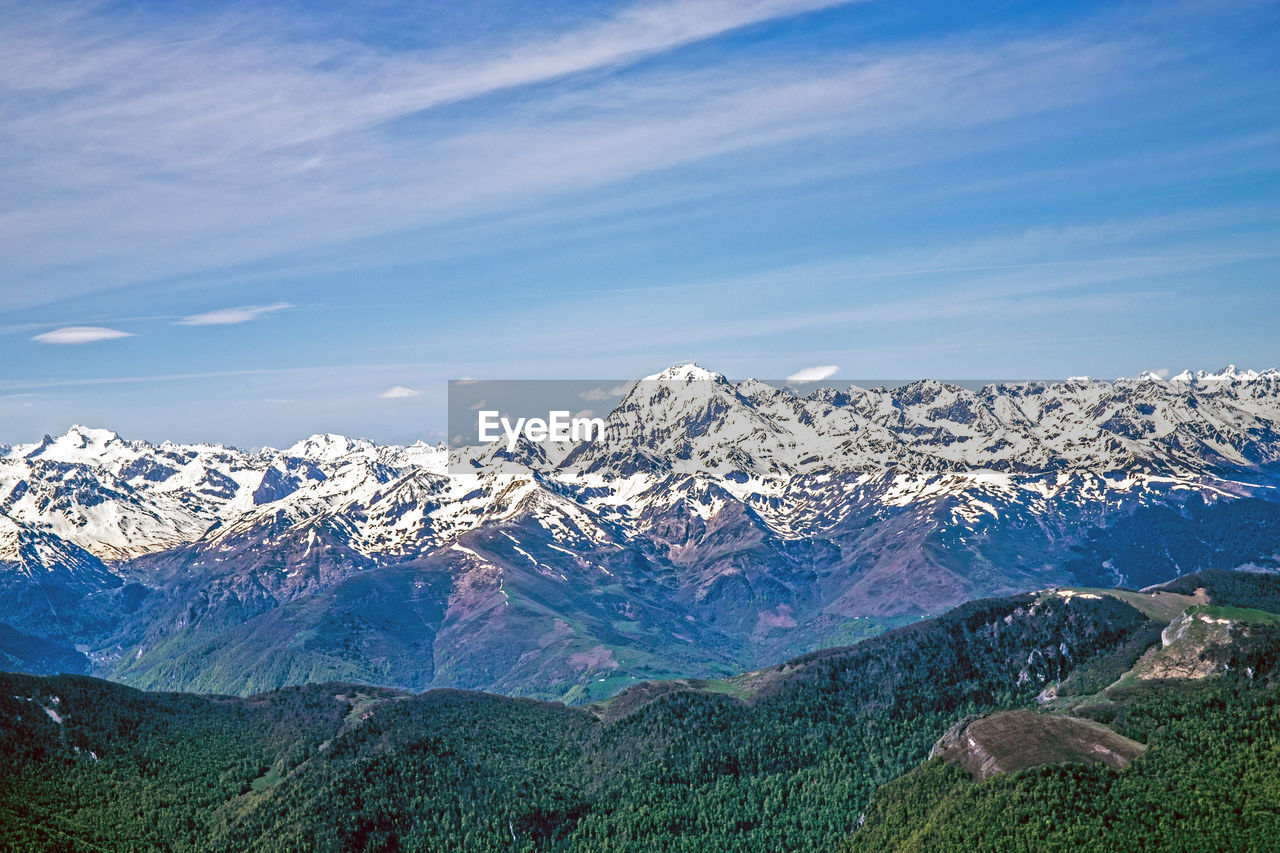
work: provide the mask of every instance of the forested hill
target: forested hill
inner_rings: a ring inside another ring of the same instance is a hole
[[[1077,668],[1046,705],[1052,710],[1106,724],[1108,736],[1146,745],[1134,761],[1113,761],[1092,743],[1098,762],[1026,761],[1034,753],[1062,751],[1064,745],[1024,731],[996,744],[1000,759],[1018,765],[1014,772],[969,775],[975,756],[949,742],[928,761],[876,792],[859,829],[846,844],[845,851],[931,851],[957,849],[1032,849],[1043,851],[1175,849],[1207,851],[1272,851],[1280,832],[1280,686],[1280,577],[1213,569],[1188,575],[1151,590],[1146,609],[1168,613],[1171,597],[1206,596],[1213,605],[1192,605],[1170,619],[1158,642],[1139,653],[1141,642]]]
[[[1148,749],[1127,768],[1116,770],[1099,763],[1051,764],[973,782],[961,768],[935,758],[879,790],[864,815],[864,824],[847,843],[846,853],[960,850],[1112,851],[1116,850],[1275,851],[1280,830],[1280,691],[1273,686],[1262,688],[1230,675],[1204,681],[1159,683],[1132,689],[1117,697],[1117,714],[1110,720],[1113,730],[1146,743]]]
[[[872,818],[893,803],[877,797],[860,832],[857,827],[876,791],[925,759],[935,741],[955,723],[1009,707],[1029,707],[1064,684],[1092,684],[1132,665],[1169,620],[1160,608],[1188,597],[1176,592],[1137,598],[1061,591],[979,602],[847,648],[812,654],[769,669],[721,681],[643,685],[603,705],[579,707],[438,689],[417,695],[347,684],[309,685],[243,698],[143,692],[82,676],[0,675],[0,838],[12,849],[330,850],[834,850],[852,839],[871,838]],[[1246,700],[1215,694],[1219,709],[1244,708],[1255,725],[1263,725],[1273,690],[1239,685]],[[929,781],[929,796],[951,792]],[[972,785],[951,775],[938,784]],[[1244,583],[1266,584],[1273,580],[1249,575]]]

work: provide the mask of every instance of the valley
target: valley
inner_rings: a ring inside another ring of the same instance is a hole
[[[600,704],[580,707],[447,689],[417,693],[334,682],[284,688],[244,698],[142,691],[82,676],[0,675],[0,772],[6,780],[0,812],[8,843],[26,849],[262,849],[545,850],[948,849],[975,835],[997,848],[1046,837],[1052,848],[1113,849],[1118,842],[1153,845],[1173,831],[1188,844],[1265,850],[1280,821],[1274,775],[1280,715],[1280,640],[1269,618],[1250,617],[1202,649],[1209,663],[1202,672],[1129,685],[1123,677],[1135,656],[1161,647],[1160,633],[1184,614],[1165,621],[1135,608],[1124,595],[1027,595],[967,603],[948,613],[844,648],[824,650],[720,682],[677,681],[639,684]],[[1226,619],[1245,599],[1266,603],[1280,598],[1277,576],[1217,571],[1185,577]],[[1096,689],[1078,674],[1109,669],[1122,673]]]

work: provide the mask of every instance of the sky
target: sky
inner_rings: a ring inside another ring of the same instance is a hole
[[[0,444],[33,441],[77,423],[111,428],[130,438],[283,446],[320,431],[398,442],[444,437],[447,379],[640,377],[687,359],[735,378],[821,374],[833,384],[862,377],[1110,377],[1202,367],[1280,367],[1280,4],[1273,2],[833,2],[829,0],[506,0],[502,2],[0,3]]]

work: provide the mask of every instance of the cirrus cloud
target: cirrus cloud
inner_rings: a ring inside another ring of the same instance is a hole
[[[105,327],[89,326],[70,326],[56,329],[36,335],[31,339],[41,343],[66,345],[83,344],[134,336],[130,333]]]
[[[264,306],[242,306],[216,310],[186,317],[175,322],[176,324],[194,326],[238,324],[251,321],[268,314],[293,307],[291,303],[282,302]]]

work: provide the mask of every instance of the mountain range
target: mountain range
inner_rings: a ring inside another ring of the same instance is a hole
[[[752,380],[736,382],[693,365],[679,365],[634,383],[606,420],[605,439],[569,448],[394,446],[321,434],[282,450],[143,442],[84,427],[0,450],[0,656],[6,670],[91,673],[138,687],[247,694],[291,684],[340,680],[402,688],[457,687],[576,702],[598,700],[644,679],[719,676],[862,638],[939,613],[967,600],[1067,584],[1143,587],[1203,568],[1280,567],[1280,373],[1228,370],[1126,380],[996,383],[974,390],[928,379],[892,388],[823,388],[807,394]]]

